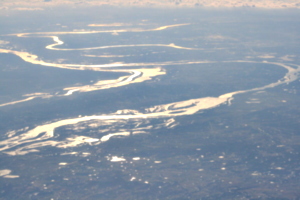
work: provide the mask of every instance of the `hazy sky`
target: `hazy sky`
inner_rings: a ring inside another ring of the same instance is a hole
[[[61,0],[30,0],[18,1],[4,0],[0,2],[0,9],[35,9],[39,8],[41,9],[46,6],[53,6],[66,4],[70,5],[78,6],[89,5],[93,6],[100,5],[129,6],[135,6],[168,7],[230,7],[249,7],[256,8],[254,7],[265,8],[300,8],[300,0],[244,0],[227,0],[229,1],[217,0],[212,1],[210,0],[128,0],[124,1],[120,0]]]

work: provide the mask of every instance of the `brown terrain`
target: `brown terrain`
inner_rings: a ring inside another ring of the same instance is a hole
[[[125,0],[127,1],[121,0],[26,0],[20,1],[2,0],[0,3],[0,9],[15,10],[42,10],[46,7],[59,6],[57,5],[80,6],[95,6],[108,5],[126,7],[204,7],[213,8],[248,7],[255,8],[253,7],[264,8],[273,8],[277,9],[288,8],[300,8],[300,0]]]

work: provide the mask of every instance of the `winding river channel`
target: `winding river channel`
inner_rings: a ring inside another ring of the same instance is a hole
[[[0,171],[0,199],[37,199],[41,200],[82,199],[236,199],[299,199],[299,147],[300,59],[298,54],[300,45],[299,12],[291,10],[262,10],[250,7],[237,9],[205,9],[200,6],[190,9],[175,7],[171,9],[149,8],[118,8],[106,6],[84,7],[81,2],[75,7],[60,6],[48,8],[49,2],[44,2],[46,10],[1,10],[0,31]]]
[[[25,128],[18,130],[13,130],[7,133],[7,139],[0,141],[0,151],[12,155],[21,155],[37,151],[42,147],[47,146],[51,146],[59,148],[64,148],[73,147],[84,144],[100,144],[107,141],[112,137],[123,137],[138,134],[146,133],[154,129],[161,127],[169,128],[176,126],[176,117],[195,114],[207,109],[212,109],[222,105],[230,105],[234,97],[239,94],[256,91],[261,91],[297,80],[300,66],[265,61],[261,62],[246,60],[220,61],[200,60],[183,60],[179,61],[151,62],[127,63],[122,62],[94,64],[66,64],[47,62],[40,59],[38,55],[34,55],[29,52],[1,48],[0,53],[12,54],[20,58],[25,62],[37,65],[41,67],[47,67],[62,68],[70,70],[89,70],[99,72],[120,72],[129,74],[112,80],[101,80],[92,84],[62,88],[63,93],[59,92],[53,94],[36,92],[32,94],[22,94],[26,98],[15,101],[3,103],[0,107],[11,106],[38,98],[46,99],[74,95],[78,93],[88,92],[119,87],[123,87],[130,84],[136,84],[147,81],[159,76],[163,76],[168,73],[163,66],[178,65],[189,65],[215,63],[241,63],[266,64],[284,68],[287,72],[280,80],[260,87],[226,93],[213,97],[202,97],[176,102],[172,102],[161,105],[155,105],[149,108],[141,110],[134,110],[128,109],[118,110],[114,113],[110,113],[98,115],[84,116],[59,120],[53,120],[53,122],[42,124],[32,129]],[[185,47],[174,44],[138,44],[118,45],[78,48],[66,48],[60,47],[65,44],[59,36],[63,35],[112,33],[119,34],[127,32],[148,32],[172,30],[182,26],[188,26],[191,24],[173,24],[150,29],[125,29],[94,31],[47,32],[25,33],[10,34],[9,37],[29,38],[38,38],[42,37],[52,39],[53,43],[44,47],[53,51],[81,51],[101,49],[122,48],[157,47],[163,48],[167,51],[171,48],[183,51],[201,51],[201,48]],[[100,137],[90,137],[83,135],[73,135],[62,140],[57,139],[56,134],[56,129],[62,127],[73,127],[75,130],[78,125],[87,127],[92,126],[100,128],[101,135]],[[115,128],[131,120],[134,121],[135,127],[131,129]],[[156,119],[154,118],[164,119],[160,124],[149,125],[149,119]],[[114,128],[101,129],[104,125]],[[88,55],[96,57],[98,55]],[[111,130],[119,129],[115,132]]]

